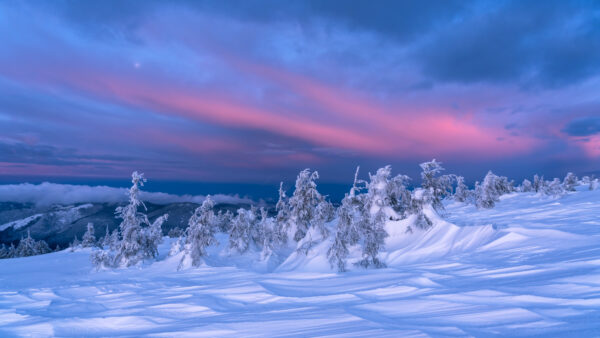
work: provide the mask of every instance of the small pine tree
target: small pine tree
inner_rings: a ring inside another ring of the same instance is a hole
[[[465,185],[464,181],[464,177],[460,176],[456,176],[456,187],[454,195],[454,200],[458,202],[463,202],[467,201],[468,197],[469,190],[467,186]]]
[[[74,252],[76,248],[78,248],[81,244],[80,240],[78,239],[77,235],[75,235],[73,241],[70,243],[69,247],[71,252]]]
[[[100,243],[101,243],[101,246],[105,248],[110,247],[111,241],[111,234],[110,234],[108,225],[107,224],[106,229],[105,235],[102,239]]]
[[[482,184],[477,186],[475,194],[476,194],[476,206],[479,208],[492,208],[496,205],[494,204],[499,201],[499,197],[501,193],[498,190],[498,185],[497,183],[498,177],[489,170],[484,179]]]
[[[553,178],[555,179],[548,184],[545,184],[543,192],[546,195],[555,197],[559,197],[565,194],[566,192],[559,178]]]
[[[178,227],[176,227],[171,229],[170,229],[167,235],[170,238],[177,238],[181,237],[184,233],[184,230]]]
[[[534,175],[533,188],[533,189],[536,193],[543,192],[543,191],[545,184],[544,178],[542,175],[541,177],[536,174]]]
[[[370,219],[369,221],[364,223],[365,225],[362,229],[362,234],[364,239],[362,256],[364,258],[356,264],[365,268],[371,267],[380,268],[385,267],[385,264],[379,260],[378,255],[381,248],[384,244],[385,239],[388,235],[384,227],[387,218],[383,209],[380,209],[375,216]]]
[[[82,239],[82,247],[91,247],[96,246],[96,241],[95,234],[94,236],[95,230],[92,222],[87,224],[87,229]]]
[[[290,211],[290,220],[296,227],[296,231],[294,235],[294,239],[297,243],[304,238],[311,227],[314,226],[317,219],[316,211],[318,206],[324,199],[317,190],[315,180],[319,178],[319,175],[317,171],[311,172],[308,168],[299,173],[295,186],[295,190],[289,201]]]
[[[575,191],[575,188],[578,184],[578,178],[573,173],[569,172],[565,177],[563,181],[563,184],[564,190],[569,191]]]
[[[600,187],[600,183],[599,179],[595,178],[597,179],[591,179],[589,185],[589,190],[592,191],[598,189],[599,185]]]
[[[520,190],[522,192],[530,192],[534,190],[532,183],[529,180],[525,179],[524,179],[521,185]]]
[[[118,230],[113,231],[110,240],[110,250],[96,250],[92,253],[91,260],[98,267],[127,267],[137,264],[145,259],[157,257],[158,251],[158,246],[162,240],[162,225],[167,219],[168,215],[164,215],[159,217],[151,224],[148,219],[147,215],[138,211],[139,206],[146,207],[139,198],[140,188],[146,181],[142,173],[136,171],[132,173],[132,186],[129,190],[129,203],[124,206],[116,207],[116,217],[122,220]],[[145,229],[141,225],[146,225]]]
[[[231,223],[233,219],[233,214],[232,212],[228,210],[224,213],[221,209],[217,214],[216,218],[217,228],[219,232],[228,233],[231,226]]]
[[[358,243],[361,235],[361,229],[365,227],[360,223],[362,219],[356,216],[364,214],[359,208],[364,204],[356,197],[354,187],[349,194],[346,194],[338,210],[338,221],[334,241],[327,253],[331,267],[336,269],[340,272],[346,271],[346,261],[349,254],[349,247]]]
[[[206,250],[210,245],[218,243],[215,237],[216,230],[214,209],[214,203],[208,195],[200,207],[196,208],[193,215],[189,218],[184,248],[185,254],[182,259],[182,263],[186,258],[190,258],[193,266],[197,267],[202,263],[203,259],[207,254]]]
[[[289,206],[285,192],[283,189],[283,182],[281,182],[279,189],[279,197],[278,201],[276,205],[276,211],[277,213],[275,221],[275,231],[281,239],[283,244],[288,242],[287,234],[287,230],[289,226],[290,218],[290,211]]]
[[[125,206],[117,207],[116,212],[116,217],[122,219],[122,221],[119,227],[122,238],[118,246],[118,251],[115,256],[116,261],[114,265],[121,266],[128,266],[135,265],[143,259],[142,252],[143,239],[141,223],[149,224],[146,214],[138,212],[139,205],[146,207],[139,199],[140,186],[143,186],[146,180],[142,174],[135,171],[132,175],[132,186],[129,191],[129,203]]]
[[[275,249],[277,245],[281,244],[281,239],[277,231],[275,222],[272,218],[268,217],[268,212],[264,207],[260,209],[261,218],[260,219],[259,226],[261,230],[263,240],[262,245],[261,260],[267,260],[272,256]]]
[[[2,243],[0,247],[0,259],[8,258],[9,253],[9,249],[6,247],[4,243]]]
[[[433,161],[421,163],[420,166],[422,169],[421,175],[422,181],[422,187],[427,190],[430,190],[431,201],[434,208],[439,211],[445,210],[442,203],[442,199],[450,194],[452,190],[452,184],[454,179],[452,175],[444,175],[438,176],[441,172],[445,170],[441,165],[443,163],[432,160]]]
[[[14,257],[25,257],[43,254],[47,253],[51,251],[46,242],[42,240],[38,241],[35,240],[31,237],[29,229],[26,238],[22,238],[19,243],[14,253]]]
[[[241,208],[238,209],[236,217],[233,220],[229,235],[229,248],[235,250],[239,253],[243,253],[247,251],[249,247],[252,240],[252,224],[254,221],[254,216],[252,211]]]

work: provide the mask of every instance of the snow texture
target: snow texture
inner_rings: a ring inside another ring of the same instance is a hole
[[[316,244],[306,255],[295,251],[272,253],[283,256],[278,264],[269,266],[261,263],[261,252],[250,249],[243,256],[229,252],[227,234],[217,234],[218,245],[209,246],[201,267],[178,270],[181,256],[167,256],[173,239],[166,238],[159,247],[159,258],[131,268],[95,271],[89,260],[91,247],[30,257],[0,260],[0,336],[176,336],[181,337],[300,336],[385,336],[389,337],[426,336],[547,336],[596,337],[600,335],[600,190],[590,191],[588,185],[579,187],[557,198],[534,193],[510,193],[500,196],[493,209],[478,209],[471,204],[445,200],[446,217],[442,219],[429,204],[421,211],[433,223],[428,229],[412,228],[417,214],[401,220],[387,220],[384,225],[388,235],[378,257],[388,268],[367,270],[348,264],[346,273],[336,273],[329,264],[327,252],[335,236]],[[347,257],[350,264],[361,259],[361,248],[349,245]]]

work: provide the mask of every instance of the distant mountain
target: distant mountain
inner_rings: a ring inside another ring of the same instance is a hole
[[[119,203],[81,203],[70,205],[59,205],[41,206],[30,203],[0,202],[0,242],[5,244],[16,243],[30,231],[32,237],[38,240],[43,239],[53,248],[57,245],[64,247],[70,243],[76,235],[80,240],[86,230],[87,223],[92,222],[95,227],[95,234],[97,238],[104,237],[107,225],[111,232],[118,227],[120,220],[115,218],[115,210]],[[148,218],[152,221],[165,213],[169,214],[169,219],[162,225],[165,236],[170,229],[178,227],[183,228],[187,227],[187,223],[195,208],[200,205],[196,203],[184,202],[182,203],[158,204],[146,203]],[[229,210],[234,211],[241,207],[248,208],[249,204],[228,204],[222,203],[216,205],[215,210]]]

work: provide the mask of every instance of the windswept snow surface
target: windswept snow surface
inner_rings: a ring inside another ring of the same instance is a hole
[[[387,336],[391,337],[432,336],[527,336],[532,335],[570,337],[600,336],[600,191],[584,191],[583,186],[580,191],[555,199],[523,193],[504,196],[494,209],[482,210],[460,203],[449,203],[444,219],[433,215],[435,225],[431,230],[406,232],[411,220],[387,223],[386,251],[380,255],[389,268],[378,270],[354,270],[341,274],[330,271],[325,255],[328,242],[315,246],[306,257],[292,253],[269,272],[247,259],[214,255],[205,266],[177,271],[178,257],[165,257],[170,243],[162,244],[159,260],[141,267],[95,272],[90,266],[88,249],[72,253],[67,251],[32,257],[0,260],[0,336],[201,336]]]

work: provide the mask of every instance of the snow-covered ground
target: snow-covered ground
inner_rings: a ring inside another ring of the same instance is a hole
[[[386,249],[380,256],[389,268],[378,270],[353,270],[340,274],[331,272],[323,252],[328,243],[315,247],[306,257],[293,254],[272,271],[246,262],[241,258],[213,256],[205,267],[177,270],[177,257],[166,258],[170,243],[163,243],[159,260],[141,267],[95,272],[90,264],[88,248],[73,252],[66,251],[33,257],[0,260],[0,336],[201,336],[392,336],[510,336],[533,335],[571,337],[600,336],[600,191],[587,191],[585,186],[557,200],[526,193],[505,195],[493,210],[477,210],[472,206],[456,203],[448,203],[445,219],[434,218],[435,224],[431,230],[406,232],[408,221],[388,222]]]

